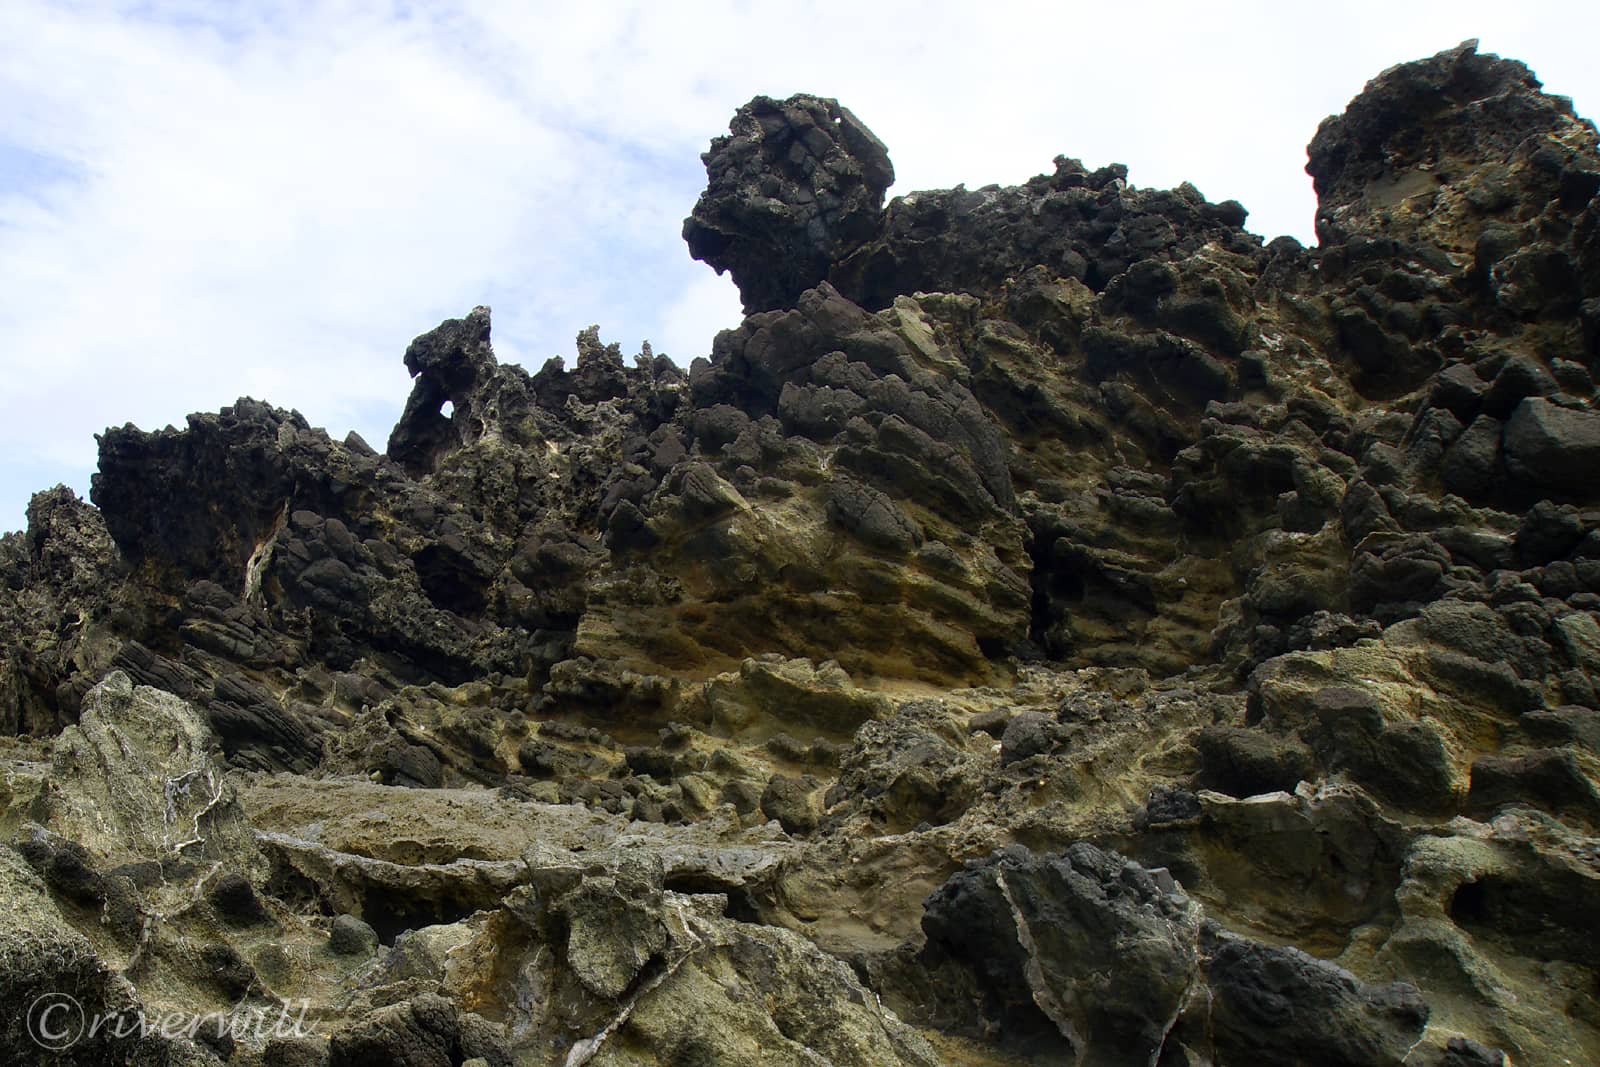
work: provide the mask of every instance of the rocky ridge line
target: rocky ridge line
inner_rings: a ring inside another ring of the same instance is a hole
[[[0,886],[24,924],[0,939],[0,1004],[65,990],[96,1011],[311,1007],[315,1036],[84,1042],[59,1063],[406,1064],[931,1063],[1539,1065],[1600,1059],[1592,906],[1600,894],[1600,416],[1600,135],[1522,66],[1465,45],[1380,74],[1311,141],[1319,247],[1249,235],[1238,203],[1129,185],[1126,170],[1065,159],[1023,185],[884,196],[894,177],[887,150],[847,108],[820,96],[752,100],[705,155],[709,186],[683,228],[692,254],[733,275],[748,315],[685,370],[645,349],[631,364],[593,328],[534,375],[494,358],[485,307],[418,337],[404,356],[414,389],[383,453],[252,399],[153,434],[128,426],[102,434],[91,507],[61,487],[34,496],[27,531],[0,539]],[[32,1056],[19,1009],[0,1017],[5,1052]]]

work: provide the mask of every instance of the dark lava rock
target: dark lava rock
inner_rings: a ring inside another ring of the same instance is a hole
[[[1278,790],[1292,792],[1299,782],[1313,777],[1314,764],[1311,750],[1298,738],[1275,735],[1259,729],[1233,727],[1217,725],[1203,729],[1195,740],[1202,759],[1201,781],[1208,787],[1240,798]]]
[[[45,880],[52,890],[70,900],[83,905],[98,906],[105,900],[106,892],[105,878],[95,867],[92,856],[78,843],[64,839],[42,828],[36,827],[19,836],[14,848]]]
[[[1402,982],[1377,987],[1362,982],[1343,969],[1292,948],[1278,948],[1227,935],[1208,927],[1208,944],[1204,964],[1216,1044],[1224,1062],[1282,1064],[1286,1067],[1399,1067],[1422,1034],[1430,1013],[1416,987]]]
[[[387,453],[415,476],[432,472],[439,454],[455,443],[454,426],[459,416],[463,426],[474,416],[473,403],[478,388],[493,371],[496,363],[489,347],[490,325],[489,308],[477,307],[464,319],[447,321],[440,328],[417,338],[406,351],[404,362],[415,383],[404,410],[389,439]],[[441,413],[446,402],[453,406],[450,417]]]
[[[1059,857],[1038,856],[1016,845],[971,869],[955,875],[926,901],[923,923],[931,951],[960,960],[978,976],[984,1018],[1021,1038],[1059,1030],[1080,1063],[1149,1064],[1157,1054],[1197,971],[1197,910],[1176,889],[1166,872],[1152,872],[1081,842]]]
[[[1530,803],[1550,811],[1591,819],[1600,818],[1600,791],[1571,751],[1564,749],[1545,749],[1518,756],[1484,756],[1473,762],[1468,802],[1477,810],[1490,812],[1507,803]]]
[[[1310,731],[1310,740],[1319,758],[1329,767],[1346,772],[1354,779],[1399,806],[1415,810],[1438,811],[1449,808],[1455,802],[1453,773],[1448,750],[1436,731],[1423,722],[1386,723],[1377,701],[1366,691],[1346,687],[1330,687],[1319,691],[1312,700],[1316,724]]]
[[[1143,821],[1146,826],[1155,827],[1187,823],[1200,817],[1204,811],[1195,793],[1185,790],[1158,786],[1151,791],[1143,812]]]
[[[1433,193],[1444,179],[1435,170],[1445,159],[1483,172],[1506,162],[1529,137],[1560,131],[1576,123],[1569,100],[1540,94],[1538,81],[1524,64],[1477,52],[1477,41],[1470,41],[1429,59],[1400,65],[1380,75],[1339,115],[1323,121],[1309,147],[1306,171],[1312,175],[1318,199],[1317,229],[1319,241],[1329,245],[1359,234],[1413,235],[1385,212],[1401,196]]]
[[[778,821],[785,831],[794,834],[806,834],[816,829],[818,820],[811,799],[817,787],[815,780],[800,779],[777,775],[770,780],[760,798],[760,808],[763,814]]]
[[[1466,45],[1382,72],[1310,145],[1319,247],[1247,234],[1245,208],[1193,188],[1139,189],[1120,164],[1091,169],[1066,156],[1023,184],[884,195],[894,176],[885,146],[833,99],[752,100],[704,156],[709,184],[683,229],[693,255],[734,275],[749,314],[685,371],[644,345],[631,363],[592,326],[534,374],[495,357],[487,307],[442,322],[409,345],[410,395],[383,452],[251,398],[168,429],[107,429],[89,505],[61,486],[33,497],[25,531],[0,537],[0,810],[15,845],[0,849],[0,887],[19,920],[0,935],[0,1001],[28,1004],[46,988],[82,991],[85,1004],[220,1003],[273,990],[310,990],[333,1038],[273,1045],[264,1062],[423,1065],[556,1059],[933,1063],[937,1057],[887,1013],[977,1044],[976,1058],[1115,1064],[1397,1064],[1528,1062],[1578,1059],[1600,1046],[1593,930],[1600,724],[1600,134],[1517,64]],[[115,671],[191,707],[170,741],[198,762],[142,779],[91,693]],[[1416,977],[1463,1040],[1417,1043],[1428,1012],[1414,989],[1376,976]],[[255,1045],[217,1041],[203,1057],[251,1058]],[[163,1045],[142,1063],[199,1056]],[[1352,975],[1286,945],[1351,962]]]
[[[886,190],[895,177],[886,149],[852,113],[832,99],[799,94],[782,101],[759,96],[740,109],[730,123],[730,136],[717,138],[704,156],[709,183],[682,231],[692,255],[722,272],[730,270],[741,294],[746,314],[792,306],[800,294],[826,278],[831,263],[876,231]]]
[[[264,904],[247,878],[238,872],[228,872],[213,882],[206,892],[207,899],[225,921],[235,926],[251,926],[270,922],[271,918]]]
[[[366,957],[372,955],[377,948],[380,939],[371,926],[355,916],[344,914],[336,917],[331,924],[328,945],[330,951],[340,956]]]
[[[1600,412],[1563,408],[1541,398],[1528,398],[1519,404],[1506,427],[1504,440],[1508,474],[1535,488],[1585,500],[1592,500],[1600,496],[1594,473],[1600,466]]]
[[[1493,1049],[1466,1038],[1452,1037],[1447,1043],[1440,1063],[1442,1067],[1504,1067],[1506,1060],[1505,1054],[1497,1049]]]
[[[480,1056],[493,1067],[510,1067],[512,1058],[492,1026],[478,1016],[461,1011],[454,1003],[436,994],[424,993],[401,1003],[374,1010],[363,1021],[331,1036],[328,1067],[458,1067],[465,1060]]]
[[[1001,764],[1005,765],[1050,752],[1058,742],[1060,733],[1055,718],[1045,713],[1031,711],[1018,714],[1007,723],[1001,736]]]

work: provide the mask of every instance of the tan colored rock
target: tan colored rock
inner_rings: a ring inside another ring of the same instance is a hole
[[[44,824],[107,860],[178,856],[224,863],[235,869],[258,876],[264,870],[249,825],[219,756],[216,739],[201,712],[169,693],[132,683],[123,672],[114,672],[88,694],[78,725],[65,728],[55,744],[48,788],[40,802]]]

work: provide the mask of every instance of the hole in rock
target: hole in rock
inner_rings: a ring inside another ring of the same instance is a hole
[[[1483,883],[1475,881],[1465,883],[1458,887],[1453,895],[1449,909],[1451,919],[1458,925],[1465,927],[1481,926],[1489,924],[1492,920],[1488,888]]]
[[[984,636],[977,639],[978,646],[981,654],[986,658],[992,660],[1003,659],[1009,652],[1009,643],[1005,638],[996,636]]]
[[[297,911],[324,914],[333,914],[333,909],[328,906],[323,894],[315,882],[278,857],[273,857],[268,880],[263,890],[266,895],[277,899]]]
[[[724,913],[725,917],[741,922],[756,924],[762,923],[760,911],[748,890],[740,886],[729,886],[712,878],[691,875],[668,876],[663,883],[663,888],[669,891],[688,895],[701,894],[726,894],[728,903]]]
[[[423,591],[434,605],[444,610],[463,615],[480,615],[488,602],[485,580],[455,553],[438,545],[429,545],[418,552],[413,560]]]
[[[361,918],[372,927],[383,944],[392,945],[397,937],[405,931],[428,926],[450,924],[466,918],[478,909],[475,903],[450,897],[435,899],[424,899],[397,893],[375,887],[368,891],[362,902]]]
[[[1582,895],[1584,882],[1560,876],[1511,879],[1492,875],[1459,886],[1451,897],[1449,912],[1451,919],[1472,937],[1497,943],[1501,949],[1535,959],[1567,961],[1591,968],[1600,948],[1591,910]]]

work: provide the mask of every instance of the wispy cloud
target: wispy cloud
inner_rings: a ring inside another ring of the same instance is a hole
[[[889,143],[904,189],[1026,179],[1063,151],[1094,164],[1125,160],[1139,185],[1193,181],[1211,197],[1243,200],[1259,233],[1309,236],[1312,201],[1302,148],[1317,124],[1382,67],[1482,35],[1484,47],[1529,60],[1555,89],[1600,105],[1600,88],[1579,43],[1593,39],[1595,16],[1488,5],[1373,5],[1341,13],[1339,25],[1301,26],[1291,6],[1065,6],[995,3],[609,5],[600,10],[511,2],[46,3],[10,0],[0,14],[0,420],[0,529],[19,525],[28,492],[61,478],[83,490],[94,461],[93,433],[114,422],[156,427],[248,394],[302,410],[313,422],[382,443],[409,387],[399,357],[411,336],[480,302],[495,306],[497,351],[535,367],[592,321],[630,352],[645,338],[683,362],[708,351],[714,331],[738,319],[733,287],[686,257],[677,230],[704,181],[698,155],[737,105],[756,93],[820,92],[841,97]]]

